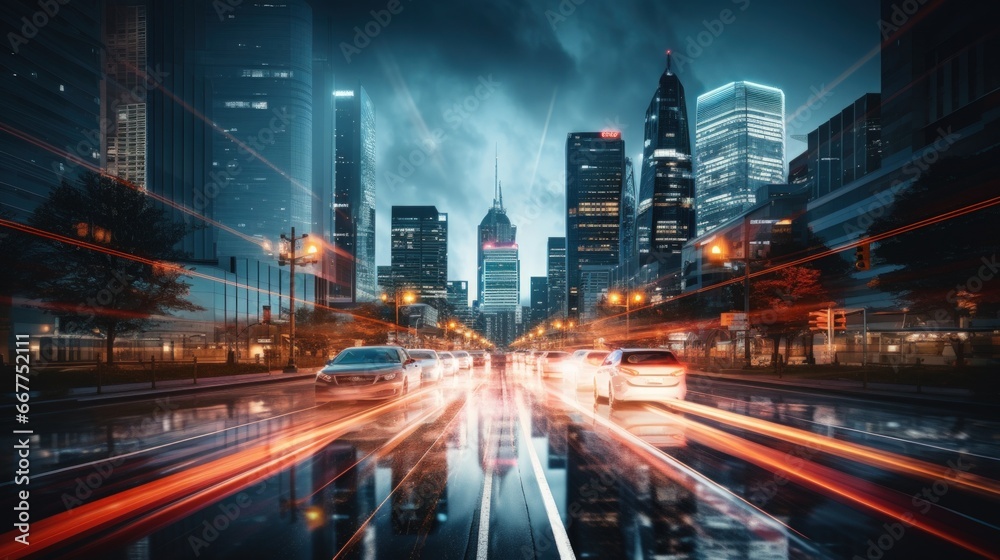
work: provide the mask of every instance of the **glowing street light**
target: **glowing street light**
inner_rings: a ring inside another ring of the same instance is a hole
[[[289,305],[290,345],[289,360],[282,372],[288,373],[294,373],[298,371],[294,361],[295,349],[295,270],[296,264],[308,265],[318,262],[318,246],[311,244],[305,248],[305,254],[296,256],[296,245],[298,241],[308,238],[308,233],[297,237],[293,226],[290,235],[280,234],[280,238],[285,241],[284,245],[288,249],[279,252],[278,265],[283,266],[287,263],[290,267],[290,282],[289,295],[290,301]]]

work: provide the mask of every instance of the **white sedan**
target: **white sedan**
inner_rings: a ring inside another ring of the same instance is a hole
[[[669,350],[633,348],[613,350],[595,373],[594,388],[595,403],[606,398],[611,408],[622,402],[631,401],[643,401],[656,402],[674,399],[683,400],[686,396],[686,369]]]

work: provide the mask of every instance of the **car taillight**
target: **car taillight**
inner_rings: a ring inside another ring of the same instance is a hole
[[[622,367],[619,369],[620,373],[626,374],[634,376],[639,375],[637,371],[631,368]]]

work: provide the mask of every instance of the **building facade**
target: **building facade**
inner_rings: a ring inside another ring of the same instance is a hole
[[[511,223],[503,206],[502,189],[498,177],[498,161],[495,165],[495,180],[493,204],[484,217],[477,229],[477,297],[482,305],[485,296],[484,291],[485,286],[484,277],[484,263],[485,255],[484,248],[488,246],[508,246],[516,243],[516,226]]]
[[[206,37],[205,71],[211,87],[212,149],[211,170],[226,176],[214,199],[213,219],[220,224],[216,249],[220,258],[232,256],[259,258],[276,249],[279,236],[294,227],[300,233],[311,233],[313,226],[312,155],[312,12],[306,0],[291,0],[287,2],[246,4],[228,14],[221,22],[211,4],[204,4],[205,16],[209,22]]]
[[[683,85],[671,70],[669,54],[666,68],[647,108],[644,124],[644,143],[638,204],[637,234],[640,264],[655,262],[670,269],[679,268],[682,248],[686,240],[694,236],[695,220],[692,156],[687,111]]]
[[[530,314],[526,323],[528,328],[546,321],[549,315],[549,294],[548,277],[530,277]]]
[[[864,95],[829,120],[807,134],[808,147],[806,152],[807,168],[806,175],[812,187],[812,198],[817,198],[839,189],[844,185],[862,177],[879,168],[881,161],[881,147],[880,114],[881,96],[875,92]]]
[[[338,89],[333,94],[335,105],[335,179],[334,198],[331,213],[332,279],[330,283],[330,302],[356,302],[371,301],[376,298],[375,241],[375,107],[364,88],[359,85],[352,89]]]
[[[548,316],[566,316],[566,297],[567,293],[566,282],[566,237],[549,237],[547,243],[547,273],[548,295]]]
[[[434,206],[393,206],[391,220],[391,274],[397,295],[404,291],[415,293],[418,302],[440,307],[447,303],[448,249],[448,214],[439,212]]]
[[[742,214],[756,204],[755,193],[759,187],[766,184],[783,182],[785,178],[784,155],[785,128],[784,113],[784,93],[779,89],[744,81],[731,83],[699,96],[697,100],[695,169],[695,202],[697,235],[701,235]]]
[[[447,299],[454,318],[462,324],[468,326],[472,326],[472,311],[469,302],[468,282],[463,280],[452,280],[447,282]]]
[[[105,75],[103,93],[104,118],[109,125],[105,133],[105,155],[107,172],[138,187],[146,187],[147,129],[147,104],[146,95],[135,95],[145,91],[145,70],[147,62],[147,21],[146,6],[141,4],[119,4],[110,2],[105,5],[104,39],[105,43]]]
[[[619,131],[568,133],[566,149],[566,202],[567,214],[566,237],[567,311],[569,317],[579,317],[581,313],[581,269],[585,266],[615,267],[621,265],[621,199],[625,172],[624,144]]]

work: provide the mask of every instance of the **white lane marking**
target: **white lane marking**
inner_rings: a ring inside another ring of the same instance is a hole
[[[493,473],[491,468],[488,472],[483,473],[485,478],[480,509],[479,525],[477,549],[477,560],[486,560],[488,556],[490,513],[492,491],[493,479]]]
[[[538,482],[543,502],[556,544],[560,559],[576,559],[567,533],[550,488],[545,477],[545,473],[535,450],[530,430],[528,426],[530,418],[524,403],[518,398],[519,419],[523,440],[527,448],[533,471]]]

